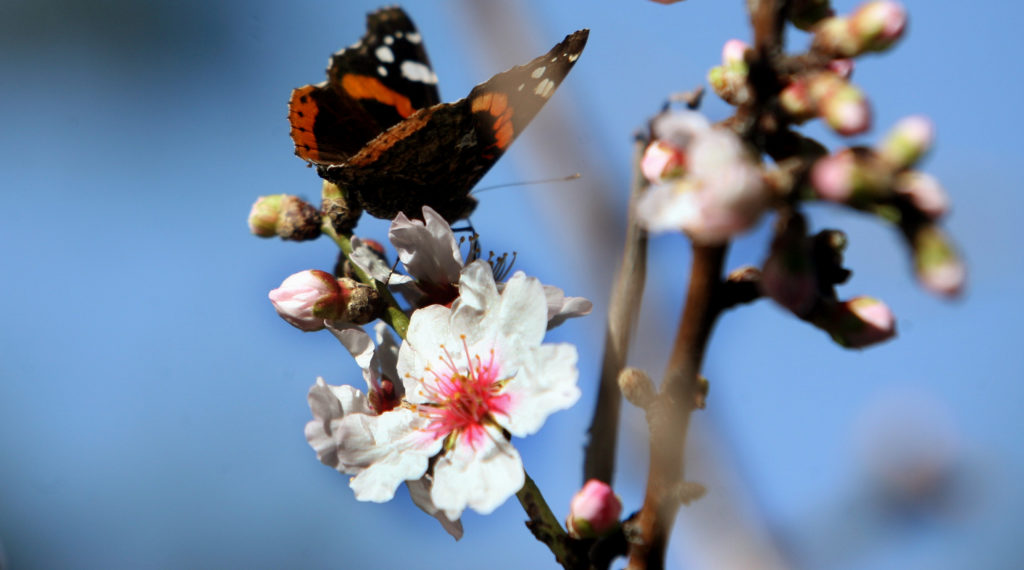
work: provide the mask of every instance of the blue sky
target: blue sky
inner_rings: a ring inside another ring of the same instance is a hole
[[[285,108],[290,88],[321,80],[327,55],[361,36],[369,2],[17,2],[0,6],[0,163],[6,214],[0,235],[6,245],[0,299],[0,542],[13,568],[356,567],[517,568],[550,562],[550,555],[522,530],[523,513],[513,500],[488,517],[466,515],[466,537],[457,545],[404,497],[383,506],[355,502],[344,477],[319,464],[301,434],[309,415],[304,395],[318,374],[334,383],[361,382],[346,354],[329,334],[301,334],[275,317],[265,293],[295,270],[332,267],[335,252],[328,240],[299,244],[256,239],[246,232],[245,215],[257,195],[285,192],[316,197],[317,176],[292,155]],[[883,297],[899,316],[899,338],[875,349],[848,352],[765,301],[728,313],[716,329],[704,370],[713,383],[708,408],[695,419],[692,477],[710,487],[709,495],[681,515],[669,563],[677,567],[727,568],[740,541],[779,553],[794,568],[1019,568],[1024,448],[1019,443],[1024,397],[1018,235],[1023,208],[1020,141],[1022,76],[1007,55],[1020,52],[1018,4],[982,7],[917,0],[905,2],[911,18],[907,37],[892,53],[861,59],[853,78],[873,99],[877,127],[856,142],[869,143],[901,116],[922,112],[936,120],[939,141],[923,168],[943,181],[955,204],[946,226],[958,240],[972,273],[965,296],[952,304],[929,296],[915,285],[897,234],[868,218],[821,206],[810,209],[813,228],[840,227],[851,236],[847,260],[855,275],[841,294]],[[541,54],[570,31],[589,26],[592,36],[583,57],[547,107],[480,186],[582,173],[582,181],[486,191],[473,221],[490,249],[518,251],[517,268],[595,301],[595,315],[563,326],[551,338],[580,345],[582,401],[520,446],[528,469],[561,517],[579,483],[581,451],[592,402],[610,275],[617,262],[632,134],[669,94],[701,84],[727,38],[749,38],[741,3],[694,0],[666,7],[640,0],[484,2],[412,1],[404,5],[421,29],[447,101],[456,99],[492,74]],[[650,275],[631,363],[660,375],[682,298],[689,256],[681,236],[652,239]],[[928,500],[901,504],[879,493],[882,468],[927,450],[946,478]],[[646,464],[642,419],[633,411],[625,419],[617,489],[631,510],[641,502]],[[729,267],[763,260],[767,222],[732,247]],[[475,22],[501,9],[505,35],[486,32]],[[710,95],[704,109],[713,120],[727,117],[728,108]],[[382,238],[386,225],[364,220],[359,232]]]

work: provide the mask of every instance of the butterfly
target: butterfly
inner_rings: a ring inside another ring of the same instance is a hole
[[[498,74],[473,88],[467,97],[451,103],[441,103],[435,76],[417,28],[401,7],[387,7],[368,14],[366,34],[357,42],[331,56],[325,82],[293,89],[289,103],[289,118],[296,155],[316,166],[320,176],[346,190],[349,200],[377,218],[392,219],[400,212],[419,218],[423,205],[430,206],[450,223],[468,217],[478,203],[469,193],[542,108],[578,60],[590,33],[585,29],[570,34],[547,53],[527,63]]]

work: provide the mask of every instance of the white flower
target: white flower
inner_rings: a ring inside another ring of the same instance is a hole
[[[354,464],[351,454],[344,452],[350,447],[351,441],[344,441],[353,423],[360,423],[358,416],[372,417],[393,409],[398,404],[402,391],[402,384],[398,383],[396,367],[398,348],[384,323],[375,326],[377,346],[361,328],[338,328],[328,327],[349,351],[362,369],[369,391],[365,394],[350,385],[330,386],[321,377],[309,391],[308,400],[314,419],[306,425],[305,432],[307,440],[321,462],[343,473],[357,474],[366,466],[356,458]],[[438,520],[446,531],[458,540],[464,534],[461,522],[456,518],[449,519],[430,500],[431,479],[428,473],[417,480],[406,481],[413,503]]]
[[[463,268],[459,284],[460,295],[450,308],[435,304],[412,313],[407,338],[399,352],[396,370],[404,383],[405,396],[400,406],[380,414],[348,413],[331,425],[338,469],[356,476],[349,482],[358,500],[388,501],[402,482],[429,479],[429,501],[450,521],[457,520],[466,507],[485,514],[494,510],[524,485],[524,473],[521,458],[504,434],[522,437],[538,431],[549,414],[572,406],[579,397],[576,347],[566,344],[541,344],[548,322],[547,300],[540,282],[521,273],[514,274],[500,294],[488,264],[479,260]]]
[[[398,252],[398,257],[409,275],[399,274],[358,238],[353,238],[353,262],[375,279],[384,282],[401,295],[414,307],[423,307],[434,303],[448,305],[458,296],[458,284],[464,262],[458,243],[447,221],[428,206],[423,206],[423,220],[410,219],[402,212],[393,220],[389,232],[389,239]],[[561,289],[548,285],[543,285],[548,302],[548,330],[571,318],[586,315],[591,311],[592,303],[583,297],[566,297]]]
[[[663,131],[675,126],[679,133],[662,132],[662,136],[667,139],[685,140],[685,158],[686,170],[683,176],[652,186],[638,202],[638,216],[642,225],[651,232],[682,230],[695,241],[702,243],[721,243],[752,226],[768,206],[769,195],[766,189],[759,169],[735,134],[723,128],[694,128],[687,121],[677,125],[665,123]]]

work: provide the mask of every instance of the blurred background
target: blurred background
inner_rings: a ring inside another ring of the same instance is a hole
[[[291,2],[3,0],[0,7],[0,180],[3,195],[0,367],[0,568],[513,568],[554,566],[550,553],[523,530],[524,513],[514,499],[486,518],[467,511],[465,538],[457,544],[401,493],[388,505],[355,502],[345,477],[320,464],[302,436],[310,414],[304,396],[318,374],[332,383],[363,384],[352,361],[330,334],[299,332],[277,318],[265,294],[295,270],[332,267],[336,251],[328,239],[298,244],[252,238],[244,220],[258,195],[287,192],[318,200],[319,180],[292,152],[285,110],[291,88],[321,80],[328,55],[362,36],[371,1]],[[712,385],[707,409],[695,416],[689,449],[691,479],[708,486],[708,496],[682,511],[669,554],[671,568],[1024,568],[1019,532],[1024,510],[1024,446],[1020,445],[1024,392],[1020,289],[1019,215],[1024,205],[1020,145],[1022,76],[1005,56],[1019,51],[1019,5],[982,8],[947,0],[908,0],[910,26],[904,41],[886,55],[861,58],[853,78],[873,100],[877,127],[858,142],[871,143],[900,117],[921,112],[937,122],[939,142],[923,168],[943,181],[955,204],[946,226],[960,243],[971,272],[965,296],[950,304],[917,288],[898,234],[869,218],[825,206],[810,208],[813,228],[842,227],[850,236],[847,264],[855,274],[840,294],[882,297],[898,315],[899,338],[866,351],[841,350],[823,335],[765,300],[726,314],[715,331],[704,370]],[[629,176],[631,136],[671,93],[699,86],[728,38],[751,38],[741,2],[694,0],[666,7],[642,0],[491,1],[433,0],[404,3],[423,34],[446,100],[456,100],[490,75],[533,58],[575,29],[591,27],[590,43],[566,83],[480,187],[581,173],[582,181],[488,190],[472,220],[488,249],[518,252],[517,268],[595,302],[594,315],[564,325],[548,338],[579,345],[582,401],[519,445],[524,461],[560,518],[580,483],[582,448],[594,397],[611,276],[618,264]],[[660,376],[679,314],[690,257],[682,236],[653,238],[647,291],[630,362]],[[626,409],[616,484],[628,512],[640,506],[647,467],[645,429],[640,413]],[[731,248],[729,267],[763,261],[769,219]],[[386,224],[364,218],[358,232],[384,241]],[[710,95],[703,110],[716,121],[729,109]],[[800,50],[808,39],[796,33],[789,47]]]

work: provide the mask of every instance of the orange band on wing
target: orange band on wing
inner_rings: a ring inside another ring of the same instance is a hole
[[[508,107],[508,98],[506,94],[498,92],[482,94],[471,101],[471,111],[476,112],[487,112],[496,118],[492,126],[495,144],[499,149],[504,150],[512,141],[515,135],[514,128],[510,120],[515,109]]]
[[[408,98],[389,88],[373,77],[350,74],[345,74],[341,80],[341,86],[346,93],[356,99],[371,99],[394,108],[402,118],[408,118],[415,110]]]
[[[295,145],[296,154],[305,160],[316,162],[320,159],[318,147],[314,133],[314,125],[318,112],[318,107],[310,94],[318,88],[312,85],[308,85],[293,90],[289,103],[289,119],[291,126],[291,136]]]

